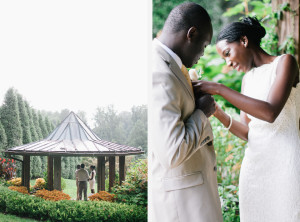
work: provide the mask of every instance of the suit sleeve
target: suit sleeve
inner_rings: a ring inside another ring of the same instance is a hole
[[[173,168],[178,166],[188,159],[199,149],[205,145],[205,144],[213,139],[212,130],[208,119],[202,111],[196,109],[190,116],[185,119],[182,116],[182,109],[185,97],[181,87],[176,78],[171,75],[165,75],[163,73],[155,75],[160,77],[153,80],[151,104],[150,123],[151,146],[155,156],[156,156],[164,167],[169,168]]]

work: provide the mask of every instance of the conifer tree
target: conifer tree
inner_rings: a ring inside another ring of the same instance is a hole
[[[47,157],[45,156],[40,156],[41,161],[42,165],[41,168],[42,174],[42,176],[44,172],[47,172],[47,164],[48,166]]]
[[[62,157],[62,177],[66,179],[68,179],[70,169],[69,162],[69,158],[67,157]]]
[[[38,141],[39,139],[35,126],[33,121],[32,110],[32,109],[27,101],[24,101],[25,105],[29,118],[30,130],[31,134],[32,142]]]
[[[44,119],[40,112],[38,112],[38,116],[39,126],[40,126],[43,137],[44,138],[46,138],[49,134],[49,133],[46,126]]]
[[[42,164],[40,156],[31,156],[31,178],[35,178],[34,179],[39,177],[43,177],[42,172]]]
[[[45,124],[49,135],[53,130],[52,129],[52,127],[48,117],[46,115],[45,120]]]
[[[20,118],[22,130],[22,134],[23,136],[22,140],[23,144],[26,144],[32,142],[31,134],[30,129],[29,117],[25,105],[24,101],[21,95],[18,93],[17,95]]]
[[[32,111],[33,122],[38,135],[38,139],[40,140],[43,139],[43,135],[40,127],[39,122],[38,116],[35,110],[33,108]]]
[[[76,162],[75,162],[76,160],[75,159],[77,158],[73,157],[69,157],[70,161],[68,162],[70,162],[70,166],[69,169],[70,167],[68,178],[71,179],[75,179]]]
[[[7,139],[5,131],[3,126],[0,120],[0,153],[4,151],[6,147],[7,143]]]
[[[17,98],[15,90],[11,87],[6,93],[4,100],[4,103],[1,108],[1,121],[3,125],[7,138],[7,148],[13,147],[17,146],[22,145],[22,129],[19,115],[19,111]]]

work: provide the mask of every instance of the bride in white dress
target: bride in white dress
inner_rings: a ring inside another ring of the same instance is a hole
[[[220,32],[217,41],[217,52],[226,60],[227,65],[246,73],[242,82],[242,94],[241,94],[218,83],[203,81],[193,82],[195,93],[203,92],[215,95],[220,95],[241,110],[241,122],[234,120],[218,107],[214,115],[234,134],[248,142],[248,147],[245,152],[245,156],[241,168],[239,186],[239,201],[241,222],[293,222],[300,221],[300,130],[299,126],[300,118],[300,95],[299,68],[294,57],[287,54],[276,57],[268,54],[260,47],[261,38],[265,36],[265,30],[256,19],[248,17],[239,22],[231,23]]]

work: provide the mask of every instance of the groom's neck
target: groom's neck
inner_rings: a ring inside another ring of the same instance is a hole
[[[163,32],[158,38],[158,40],[169,48],[175,53],[182,59],[181,56],[182,49],[185,43],[184,39],[184,35],[182,32],[174,33],[165,33]]]

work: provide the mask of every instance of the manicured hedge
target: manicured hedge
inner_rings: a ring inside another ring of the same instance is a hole
[[[103,201],[74,201],[66,200],[54,202],[52,201],[46,201],[38,197],[30,196],[19,193],[0,186],[0,212],[5,212],[11,214],[28,217],[41,220],[60,221],[94,221],[129,222],[138,222],[147,221],[147,210],[145,207],[141,207],[134,205],[129,205],[117,203],[111,203]]]

